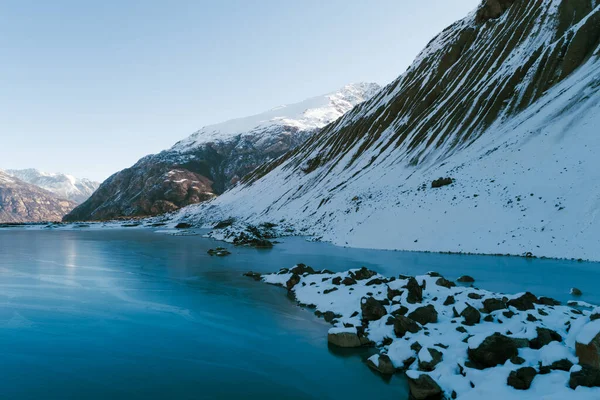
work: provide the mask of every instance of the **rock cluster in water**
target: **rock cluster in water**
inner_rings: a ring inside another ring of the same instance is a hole
[[[412,398],[420,400],[448,398],[473,399],[538,399],[550,396],[557,398],[600,399],[600,309],[564,306],[554,299],[536,296],[528,292],[515,295],[504,295],[474,288],[470,285],[475,279],[465,276],[460,278],[461,286],[435,273],[414,277],[403,276],[387,278],[365,268],[336,273],[327,270],[317,271],[302,263],[290,269],[283,269],[274,274],[247,273],[254,279],[285,287],[301,306],[316,309],[315,314],[334,325],[327,334],[330,345],[349,348],[369,346],[378,348],[379,353],[368,359],[368,366],[385,375],[404,373],[407,377]]]

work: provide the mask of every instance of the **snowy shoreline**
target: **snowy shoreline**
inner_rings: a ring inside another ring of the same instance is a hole
[[[300,264],[290,269],[285,269],[273,274],[247,273],[254,279],[286,288],[300,306],[316,310],[315,314],[333,324],[328,334],[329,345],[345,347],[375,346],[380,352],[369,359],[367,365],[385,375],[404,373],[408,380],[412,395],[415,399],[479,399],[486,396],[492,399],[600,399],[600,367],[599,363],[600,333],[600,308],[565,306],[548,297],[537,297],[530,293],[506,295],[474,288],[469,276],[458,279],[464,283],[456,284],[435,273],[414,277],[403,276],[387,278],[365,268],[336,273],[321,271]]]

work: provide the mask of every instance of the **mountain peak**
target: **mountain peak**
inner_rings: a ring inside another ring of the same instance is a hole
[[[171,150],[185,152],[207,143],[218,141],[226,141],[242,134],[252,133],[267,129],[271,127],[286,126],[304,131],[319,129],[336,120],[355,106],[373,96],[381,87],[375,83],[360,82],[360,83],[349,84],[336,91],[324,95],[313,97],[297,103],[282,105],[256,115],[234,119],[217,124],[205,126],[187,138],[175,144]]]

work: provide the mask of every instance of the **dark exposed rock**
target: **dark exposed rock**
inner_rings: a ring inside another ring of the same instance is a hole
[[[376,275],[377,275],[377,273],[366,268],[367,267],[362,267],[359,270],[350,272],[350,275],[356,280],[364,280],[369,279]]]
[[[495,333],[487,338],[475,349],[468,348],[468,354],[469,358],[474,364],[480,368],[488,368],[503,364],[508,360],[518,355],[518,350],[519,346],[515,340],[499,333]]]
[[[391,289],[388,285],[387,290],[387,297],[389,300],[393,300],[395,297],[400,296],[402,295],[403,291],[395,289]]]
[[[408,292],[407,301],[412,304],[421,302],[423,298],[422,296],[423,290],[414,277],[410,277],[408,281],[406,288]]]
[[[300,281],[301,279],[299,275],[294,273],[286,283],[286,288],[289,290],[293,289]]]
[[[577,356],[581,365],[587,365],[596,369],[600,369],[600,332],[588,343],[584,343],[576,342],[576,346],[575,348]]]
[[[366,283],[366,286],[380,285],[386,283],[387,283],[387,281],[386,279],[376,278],[371,280]]]
[[[570,290],[570,294],[574,296],[582,296],[582,294],[583,294],[581,290],[577,288],[573,288]]]
[[[369,297],[361,299],[361,303],[362,319],[365,321],[373,321],[378,320],[388,313],[385,308],[379,301],[372,297]]]
[[[483,296],[477,293],[471,292],[473,293],[468,293],[467,297],[471,299],[480,300]]]
[[[463,323],[468,326],[472,326],[479,323],[481,318],[481,315],[479,311],[473,307],[469,305],[467,305],[467,306],[460,314],[461,317],[464,317],[464,321]]]
[[[483,23],[491,19],[495,19],[500,17],[516,0],[485,0],[484,2],[477,11],[476,18],[477,23]]]
[[[483,306],[484,312],[489,313],[491,313],[498,310],[505,309],[506,307],[505,303],[500,299],[494,298],[488,298],[490,299],[485,299],[483,302]]]
[[[417,323],[413,320],[404,316],[400,315],[395,317],[394,326],[394,332],[397,337],[402,339],[407,332],[412,333],[418,333],[421,329]]]
[[[539,327],[536,329],[537,333],[537,337],[530,341],[529,347],[533,349],[539,349],[553,341],[561,342],[563,339],[560,334],[556,332],[546,328],[541,328]]]
[[[262,279],[262,275],[259,273],[250,271],[243,274],[244,276],[249,277],[257,281],[263,280]]]
[[[323,294],[328,294],[338,290],[338,288],[336,287],[332,287],[334,288],[327,289],[323,291]]]
[[[539,304],[549,306],[557,306],[561,304],[560,302],[552,298],[543,296],[538,299]]]
[[[503,316],[510,319],[511,318],[516,314],[514,312],[509,310],[510,311],[506,311],[502,313]]]
[[[433,371],[437,365],[442,361],[443,357],[443,353],[435,349],[431,348],[427,348],[427,350],[431,356],[431,360],[424,361],[420,359],[418,364],[419,366],[419,370],[427,372]]]
[[[385,354],[379,354],[377,360],[377,366],[371,359],[367,360],[367,365],[371,368],[375,370],[384,375],[390,375],[395,374],[396,370],[389,357]]]
[[[447,306],[455,304],[455,300],[454,296],[448,296],[442,305]]]
[[[350,277],[345,277],[342,281],[341,283],[345,285],[345,286],[349,286],[354,285],[357,283],[356,280]]]
[[[517,356],[510,358],[510,362],[516,365],[520,365],[524,364],[526,360],[521,357]]]
[[[304,264],[300,263],[290,269],[290,272],[295,273],[299,275],[310,274],[314,274],[316,273],[314,269]]]
[[[175,229],[189,229],[193,227],[191,224],[183,222],[179,223],[175,226]]]
[[[569,382],[569,386],[573,389],[577,388],[578,386],[589,387],[600,387],[600,369],[595,368],[588,365],[582,365],[581,370],[571,373]]]
[[[438,313],[433,305],[428,305],[426,306],[420,307],[416,309],[408,315],[409,318],[421,324],[421,325],[425,325],[429,323],[436,323],[438,318]]]
[[[529,389],[533,380],[537,374],[536,370],[531,367],[524,367],[510,373],[507,380],[507,384],[519,390],[525,390]]]
[[[333,333],[329,332],[328,335],[328,342],[333,345],[344,348],[352,348],[361,347],[362,343],[359,337],[356,333],[347,332],[343,332]]]
[[[391,315],[395,317],[400,316],[405,316],[408,311],[408,308],[404,306],[400,306],[400,307],[392,312]]]
[[[210,249],[206,252],[210,255],[213,256],[221,256],[219,257],[230,255],[231,253],[226,249],[222,247],[218,247],[215,249]]]
[[[441,277],[436,281],[436,285],[448,288],[455,287],[456,285],[455,283],[446,279],[442,277]]]
[[[508,305],[516,308],[517,310],[522,311],[532,310],[535,309],[534,304],[538,302],[538,300],[536,296],[529,292],[526,293],[517,298],[508,301]]]
[[[434,188],[441,188],[441,187],[450,185],[453,183],[453,179],[448,177],[446,178],[440,178],[433,181],[432,180],[431,187]]]
[[[466,275],[463,275],[457,279],[458,282],[463,283],[471,283],[475,282],[475,279],[470,276]]]
[[[416,379],[408,378],[409,387],[411,396],[415,400],[441,400],[442,396],[442,390],[438,384],[428,375],[422,374]]]
[[[332,279],[332,284],[336,285],[340,285],[342,280],[342,278],[338,276]]]

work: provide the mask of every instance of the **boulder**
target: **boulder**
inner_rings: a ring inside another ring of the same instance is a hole
[[[421,327],[413,320],[404,316],[400,315],[395,318],[394,323],[394,331],[397,337],[400,338],[404,337],[407,332],[416,333],[420,331]]]
[[[299,283],[301,278],[300,277],[298,274],[293,274],[290,278],[286,283],[286,288],[289,290],[293,289],[293,287]]]
[[[561,304],[560,302],[552,298],[543,296],[538,299],[539,304],[549,306],[557,306]]]
[[[443,305],[445,306],[449,306],[455,304],[455,300],[454,296],[448,296],[444,302]]]
[[[354,271],[350,272],[350,275],[356,280],[362,280],[369,279],[376,275],[377,275],[377,273],[366,268],[367,267],[362,267],[362,268],[356,271]]]
[[[578,340],[575,345],[576,355],[579,359],[580,364],[589,366],[600,370],[600,333],[597,333],[595,337],[588,343],[580,343]],[[595,324],[598,322],[593,322],[591,323]]]
[[[367,361],[367,365],[371,368],[375,370],[384,375],[392,375],[397,371],[390,359],[388,355],[384,354],[380,354],[375,357],[370,358]],[[376,360],[371,359],[373,358]]]
[[[443,357],[443,353],[435,349],[431,348],[427,348],[425,351],[429,352],[430,357],[424,360],[420,358],[418,362],[419,370],[427,372],[433,371],[437,365],[442,361]]]
[[[433,181],[432,180],[431,187],[434,188],[439,188],[445,186],[450,185],[453,183],[453,179],[449,177],[445,177],[447,178],[440,178]]]
[[[571,288],[570,293],[571,295],[576,296],[582,296],[582,294],[583,294],[581,290],[577,288]]]
[[[338,276],[333,278],[332,279],[332,284],[336,285],[340,285],[342,280],[342,278]]]
[[[508,360],[514,357],[518,356],[518,349],[520,346],[515,340],[499,333],[495,333],[488,337],[475,349],[468,348],[468,357],[477,367],[483,369],[493,367],[503,364]]]
[[[346,286],[348,286],[355,285],[357,282],[354,278],[350,277],[346,277],[340,282]]]
[[[410,277],[408,281],[406,288],[408,292],[407,300],[409,304],[413,304],[422,302],[423,297],[422,296],[423,290],[414,277]]]
[[[562,342],[563,339],[560,334],[552,330],[545,328],[541,328],[539,327],[536,329],[537,333],[537,337],[530,341],[529,347],[533,349],[539,349],[548,344],[554,341]]]
[[[328,335],[328,343],[338,347],[347,348],[352,348],[361,347],[362,343],[357,333],[349,332],[337,332],[333,333],[329,332]]]
[[[222,247],[218,247],[215,249],[210,249],[206,252],[211,256],[217,256],[221,257],[226,256],[232,254],[228,250]]]
[[[175,229],[189,229],[193,227],[191,224],[183,222],[179,223],[175,226]]]
[[[519,390],[525,390],[529,389],[533,380],[537,374],[536,370],[531,367],[523,367],[511,372],[507,380],[507,384]]]
[[[588,365],[582,365],[580,370],[575,371],[571,372],[569,381],[569,385],[572,389],[576,389],[578,386],[591,387],[600,387],[600,369],[594,368]]]
[[[369,286],[380,285],[386,283],[387,283],[387,279],[376,278],[369,281],[364,285]]]
[[[508,301],[508,305],[514,307],[520,311],[525,311],[535,309],[534,304],[538,302],[538,300],[536,296],[529,292],[526,293],[517,298]]]
[[[421,325],[425,325],[429,323],[436,323],[438,318],[438,313],[433,305],[429,305],[418,308],[408,315],[409,318],[421,324]]]
[[[428,375],[422,373],[418,378],[414,379],[408,376],[407,375],[409,386],[410,394],[414,400],[438,400],[442,398],[442,390],[438,384]]]
[[[394,299],[395,297],[400,296],[401,296],[403,292],[401,290],[393,289],[391,289],[388,285],[387,290],[387,297],[390,301]]]
[[[262,278],[261,274],[256,272],[250,271],[243,274],[244,276],[249,277],[257,281],[260,281]]]
[[[488,313],[488,314],[498,310],[505,309],[506,307],[505,303],[500,299],[496,298],[489,298],[483,301],[483,306],[484,312]]]
[[[463,275],[457,279],[458,282],[463,283],[474,283],[475,281],[475,279],[470,276],[466,275]]]
[[[361,303],[362,319],[365,321],[373,321],[378,320],[388,313],[385,308],[379,301],[372,297],[361,298]]]
[[[468,326],[472,326],[479,323],[481,319],[481,315],[479,311],[470,305],[466,305],[468,306],[460,313],[460,316],[464,318],[464,319],[463,323]]]
[[[295,273],[299,275],[310,274],[314,274],[316,273],[313,268],[304,264],[300,263],[301,264],[298,264],[292,268],[291,268],[290,272]]]
[[[441,277],[436,281],[436,285],[444,287],[449,288],[455,287],[456,285],[455,283],[446,279],[442,277]]]

